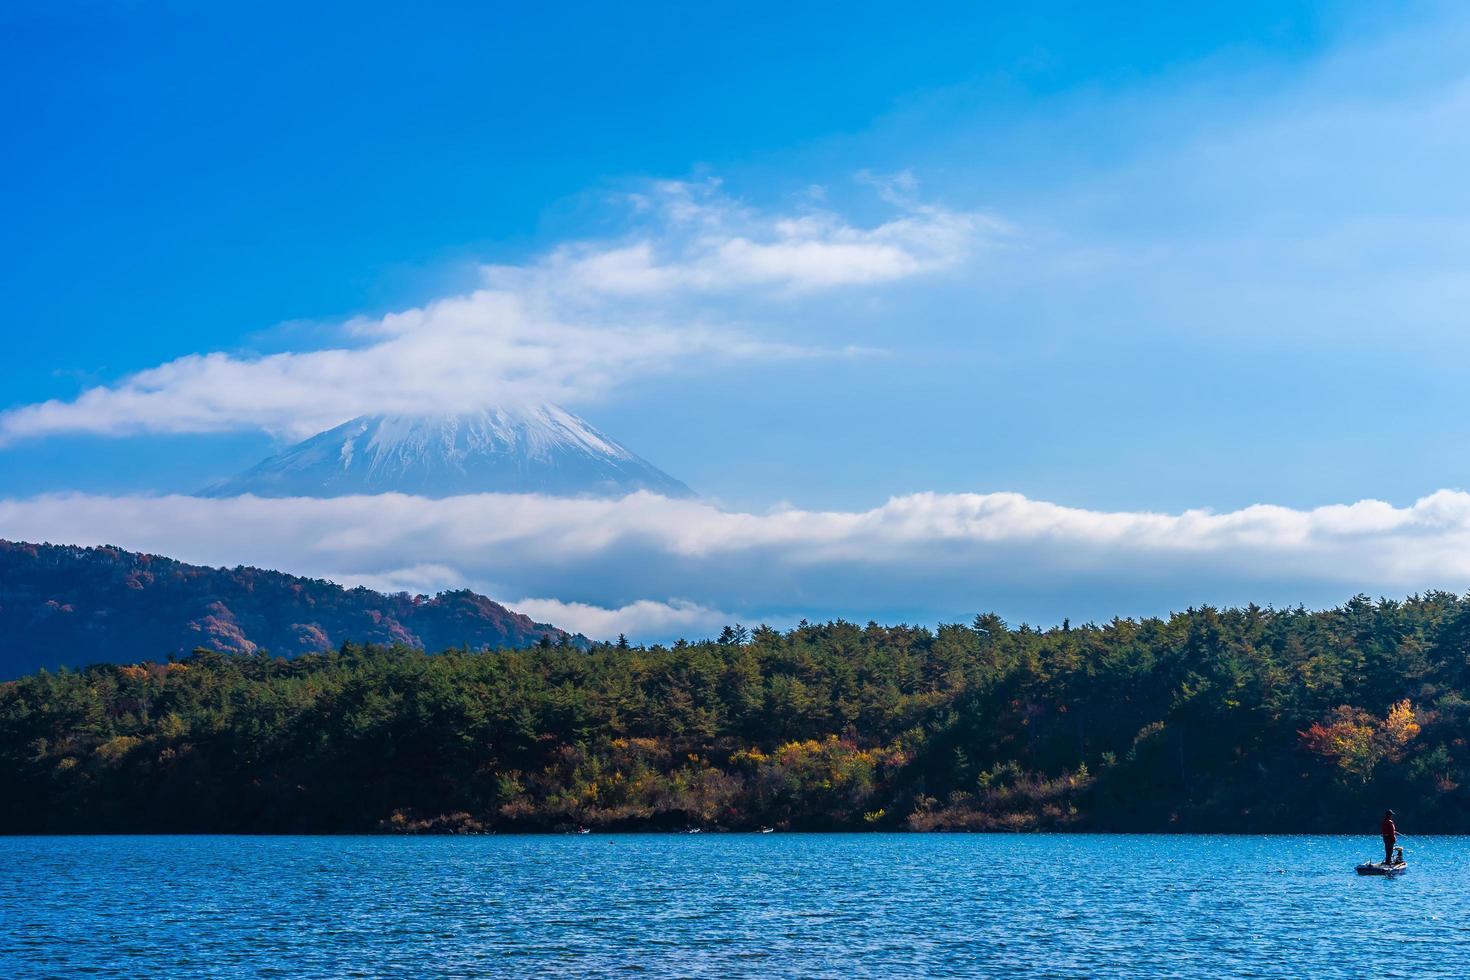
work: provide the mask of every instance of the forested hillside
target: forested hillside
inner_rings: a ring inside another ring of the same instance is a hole
[[[0,686],[0,828],[11,831],[458,831],[611,828],[1065,829],[1373,832],[1383,807],[1392,805],[1407,832],[1469,830],[1470,601],[1438,592],[1401,602],[1357,599],[1333,611],[1198,608],[1169,618],[1049,629],[1011,628],[993,615],[937,629],[806,623],[791,631],[729,629],[719,640],[652,648],[544,646],[484,653],[353,646],[291,659],[203,652],[172,662],[36,674]],[[101,638],[91,660],[110,653]]]
[[[453,645],[482,648],[526,646],[546,636],[559,640],[563,631],[531,620],[469,590],[446,592],[434,597],[387,594],[252,567],[210,568],[110,547],[87,548],[0,540],[0,680],[43,668],[164,658],[203,646],[219,651],[247,653],[263,650],[284,655],[331,649],[348,640],[441,649]]]

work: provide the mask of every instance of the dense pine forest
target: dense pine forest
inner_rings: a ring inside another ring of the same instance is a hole
[[[1200,608],[1161,619],[1036,629],[988,615],[935,629],[830,622],[790,630],[728,628],[718,640],[642,648],[620,643],[578,649],[565,639],[529,649],[476,652],[348,645],[294,658],[202,651],[177,660],[37,673],[0,686],[0,831],[488,832],[593,829],[1106,830],[1372,833],[1386,804],[1409,833],[1469,831],[1470,600],[1437,592],[1402,601],[1358,599],[1329,611]]]

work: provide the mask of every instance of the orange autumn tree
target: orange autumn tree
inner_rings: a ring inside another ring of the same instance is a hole
[[[1421,732],[1411,703],[1406,699],[1391,706],[1383,720],[1365,710],[1346,705],[1336,708],[1322,721],[1313,723],[1308,730],[1299,733],[1304,746],[1314,754],[1333,761],[1344,775],[1353,777],[1366,784],[1379,762],[1400,762],[1407,745]]]

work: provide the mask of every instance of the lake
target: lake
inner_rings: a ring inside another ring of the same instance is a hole
[[[1470,973],[1470,844],[1466,837],[1405,840],[1412,871],[1398,879],[1358,877],[1352,865],[1382,852],[1377,838],[1039,835],[593,835],[564,837],[106,837],[0,838],[0,976],[211,977],[729,976],[1346,977],[1465,977]]]

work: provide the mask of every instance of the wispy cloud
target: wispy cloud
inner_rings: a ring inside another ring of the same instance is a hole
[[[883,183],[879,193],[899,214],[876,227],[856,227],[831,211],[808,210],[799,214],[769,215],[739,205],[719,194],[718,183],[661,182],[650,193],[630,196],[635,207],[653,216],[659,233],[616,245],[585,243],[564,246],[530,267],[489,267],[488,280],[513,292],[549,297],[583,296],[656,298],[685,293],[715,294],[756,289],[787,296],[838,287],[881,284],[948,268],[967,256],[980,238],[999,239],[1011,231],[998,218],[976,213],[959,213],[923,203],[911,193],[899,194],[890,189],[895,185],[913,191],[911,176]]]
[[[697,363],[821,356],[853,352],[765,338],[730,325],[698,301],[701,296],[738,291],[777,302],[833,288],[879,285],[948,267],[959,261],[983,235],[1000,230],[993,220],[909,201],[896,203],[897,215],[874,227],[858,227],[829,211],[771,214],[751,209],[720,193],[717,185],[665,182],[629,199],[639,215],[637,231],[617,240],[568,244],[527,265],[485,267],[483,288],[375,319],[357,319],[342,325],[340,346],[246,358],[223,352],[192,354],[86,391],[77,398],[22,406],[0,414],[0,442],[71,432],[99,434],[211,432],[254,427],[291,435],[309,434],[363,412],[460,412],[506,403],[585,400],[602,396],[619,384]]]
[[[1459,176],[1470,161],[1470,20],[1459,6],[1445,6],[1435,18],[1398,18],[1395,29],[1349,39],[1298,65],[1250,70],[1234,59],[1207,60],[1162,85],[1156,79],[1110,97],[1072,93],[1038,113],[1030,151],[1057,160],[1078,141],[1106,150],[1080,168],[1058,167],[1050,181],[1027,189],[1032,203],[1006,202],[1043,244],[1006,269],[1009,277],[1031,279],[1061,298],[1055,314],[1063,328],[1086,333],[1105,323],[1110,344],[1138,343],[1138,335],[1220,337],[1262,348],[1316,349],[1348,340],[1373,344],[1407,333],[1462,347],[1470,320],[1464,265],[1470,253],[1470,204]]]
[[[565,601],[553,598],[516,597],[496,593],[491,597],[539,622],[552,623],[564,629],[596,638],[612,638],[621,633],[641,637],[698,636],[717,631],[726,623],[735,622],[739,617],[712,607],[681,599],[663,601],[642,599],[611,607],[588,602]],[[388,593],[434,594],[445,590],[472,587],[495,593],[496,589],[468,579],[463,572],[446,564],[429,562],[375,573],[324,573],[319,576],[332,581],[349,583]]]
[[[736,622],[740,617],[686,600],[659,601],[640,600],[612,608],[587,603],[538,598],[524,598],[505,602],[512,608],[528,615],[539,622],[551,623],[569,631],[600,639],[611,639],[621,634],[636,638],[659,639],[678,636],[693,637],[712,635],[724,625]]]
[[[625,632],[648,639],[702,630],[727,617],[758,620],[901,611],[928,618],[951,618],[994,606],[1011,615],[1050,618],[1164,612],[1169,608],[1206,601],[1316,602],[1364,590],[1394,594],[1431,588],[1470,589],[1470,493],[1442,490],[1403,507],[1372,500],[1307,509],[1262,505],[1221,513],[1198,510],[1170,513],[1087,510],[1008,494],[918,494],[894,498],[871,510],[741,512],[641,493],[614,501],[487,494],[437,500],[398,495],[320,499],[52,496],[0,501],[0,535],[10,538],[118,545],[210,564],[249,563],[354,583],[422,592],[464,584],[521,607],[534,616],[600,636]]]

